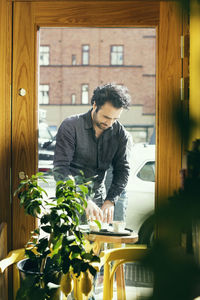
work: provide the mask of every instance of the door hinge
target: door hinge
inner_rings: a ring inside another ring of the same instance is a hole
[[[181,100],[184,100],[184,79],[182,76],[180,84],[180,96]]]
[[[182,77],[180,80],[180,97],[182,101],[184,100],[188,100],[189,96],[189,79],[188,77],[184,78]]]

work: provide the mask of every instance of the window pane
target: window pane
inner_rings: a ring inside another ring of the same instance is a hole
[[[150,181],[155,182],[155,162],[147,162],[140,170],[137,175],[139,179],[146,181]]]
[[[89,85],[86,84],[82,85],[82,104],[88,104],[88,86]]]
[[[49,65],[49,46],[40,46],[39,60],[39,64],[42,65]]]
[[[89,45],[83,45],[82,48],[82,64],[84,65],[88,65],[89,63]]]
[[[123,63],[123,46],[111,46],[111,65],[122,65]]]
[[[74,94],[72,94],[71,101],[72,99],[72,104],[75,104],[76,102],[76,95]]]
[[[76,65],[76,55],[72,55],[72,65]]]
[[[39,103],[42,104],[48,104],[49,102],[49,85],[40,85],[39,88]]]

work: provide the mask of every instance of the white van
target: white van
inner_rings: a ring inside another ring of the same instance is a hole
[[[145,219],[153,213],[155,204],[155,145],[152,145],[139,143],[134,145],[132,151],[130,165],[131,168],[130,175],[127,187],[128,202],[128,206],[126,212],[126,227],[138,232],[141,227],[144,223]],[[144,225],[143,227],[144,235],[149,228],[145,230]]]

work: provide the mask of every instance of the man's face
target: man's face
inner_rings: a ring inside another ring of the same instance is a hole
[[[97,112],[96,113],[97,107],[95,103],[93,104],[92,117],[94,125],[95,126],[102,130],[105,130],[112,126],[115,121],[120,118],[120,116],[123,110],[123,108],[115,108],[110,102],[106,102],[102,107],[101,106]]]

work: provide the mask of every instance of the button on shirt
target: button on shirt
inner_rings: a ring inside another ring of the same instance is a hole
[[[75,115],[65,119],[62,123],[58,131],[56,138],[56,143],[54,159],[54,176],[56,180],[64,179],[69,175],[80,175],[80,170],[82,170],[86,178],[96,176],[94,180],[94,190],[95,192],[94,201],[100,208],[105,200],[109,200],[115,202],[127,184],[129,173],[129,165],[127,155],[127,148],[128,136],[126,131],[122,125],[117,121],[108,129],[103,132],[99,138],[96,138],[91,116],[91,110],[84,114]],[[104,194],[105,189],[104,182],[105,173],[111,164],[113,167],[113,180],[107,195]]]

